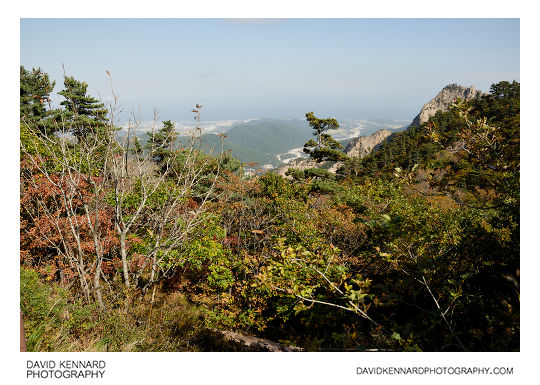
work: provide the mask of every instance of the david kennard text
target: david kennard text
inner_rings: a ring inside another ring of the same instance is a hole
[[[56,361],[52,360],[40,361],[27,360],[27,378],[103,378],[105,371],[106,363],[102,360],[85,361],[79,360],[64,360]]]

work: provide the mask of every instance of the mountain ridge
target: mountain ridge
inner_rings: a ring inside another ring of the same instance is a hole
[[[473,86],[467,87],[454,83],[446,86],[433,98],[423,106],[406,130],[414,126],[419,126],[427,121],[438,111],[447,111],[456,99],[463,99],[467,101],[485,94]],[[360,136],[348,141],[344,151],[349,157],[356,157],[363,158],[375,151],[386,141],[391,140],[395,133],[387,129],[381,129],[368,136]],[[334,174],[343,164],[343,162],[333,162],[329,161],[320,163],[315,162],[314,160],[302,158],[293,160],[289,163],[277,168],[277,173],[284,177],[289,168],[294,168],[302,170],[316,167],[325,169]]]

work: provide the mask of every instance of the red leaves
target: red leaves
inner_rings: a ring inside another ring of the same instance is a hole
[[[239,242],[239,240],[237,236],[235,235],[230,235],[224,239],[223,242],[224,245],[237,246]]]
[[[96,200],[93,184],[100,182],[98,177],[81,174],[75,175],[53,173],[43,174],[37,167],[42,160],[36,159],[34,163],[29,158],[21,161],[21,176],[20,203],[21,207],[20,236],[21,261],[28,264],[41,265],[51,261],[59,255],[76,254],[78,258],[88,259],[88,264],[91,266],[97,252],[94,235],[98,233],[97,246],[107,260],[113,260],[119,243],[114,226],[114,213],[111,207],[103,203],[103,199]],[[63,270],[69,274],[68,266],[59,265]]]

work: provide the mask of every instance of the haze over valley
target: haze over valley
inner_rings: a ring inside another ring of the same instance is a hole
[[[286,164],[295,159],[307,157],[302,148],[311,135],[311,129],[304,119],[268,119],[252,118],[254,119],[206,121],[197,122],[191,121],[183,121],[175,122],[175,130],[180,137],[198,133],[195,127],[199,127],[204,151],[215,154],[221,150],[221,140],[218,134],[228,135],[223,139],[224,151],[230,151],[232,156],[245,163],[258,163],[251,167],[270,169]],[[351,139],[361,136],[367,136],[382,129],[386,129],[397,132],[405,128],[412,120],[406,121],[383,119],[360,120],[348,119],[338,120],[340,127],[332,132],[332,136],[345,147]],[[148,132],[159,130],[163,126],[161,121],[150,121],[141,123],[130,129],[138,136],[142,143],[146,142]],[[120,124],[124,133],[128,130],[129,123]]]

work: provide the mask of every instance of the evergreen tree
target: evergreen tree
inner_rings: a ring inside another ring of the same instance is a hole
[[[173,148],[176,138],[175,124],[169,120],[162,122],[164,126],[157,132],[148,132],[147,134],[149,138],[148,140],[147,147],[156,163],[161,164],[171,157],[173,152]]]
[[[314,112],[306,113],[306,118],[309,124],[314,130],[313,134],[317,140],[310,139],[304,146],[303,151],[319,163],[325,161],[342,161],[348,159],[347,155],[338,149],[343,149],[343,146],[330,135],[326,133],[326,131],[339,128],[339,124],[335,118],[320,119],[314,116]]]
[[[133,148],[131,151],[133,155],[137,156],[141,156],[143,152],[143,149],[137,136],[135,136],[133,142]]]
[[[51,82],[48,75],[39,68],[33,68],[31,72],[27,70],[22,66],[20,66],[20,118],[22,122],[31,126],[43,134],[49,134],[55,130],[51,120],[52,112],[46,108],[50,103],[50,94],[54,88],[55,82]]]
[[[90,134],[96,135],[106,127],[108,110],[104,108],[104,104],[87,94],[88,83],[77,81],[72,77],[64,77],[64,83],[65,89],[57,93],[63,96],[66,99],[60,103],[65,108],[62,114],[62,120],[65,125],[75,136],[79,141],[85,138]]]

